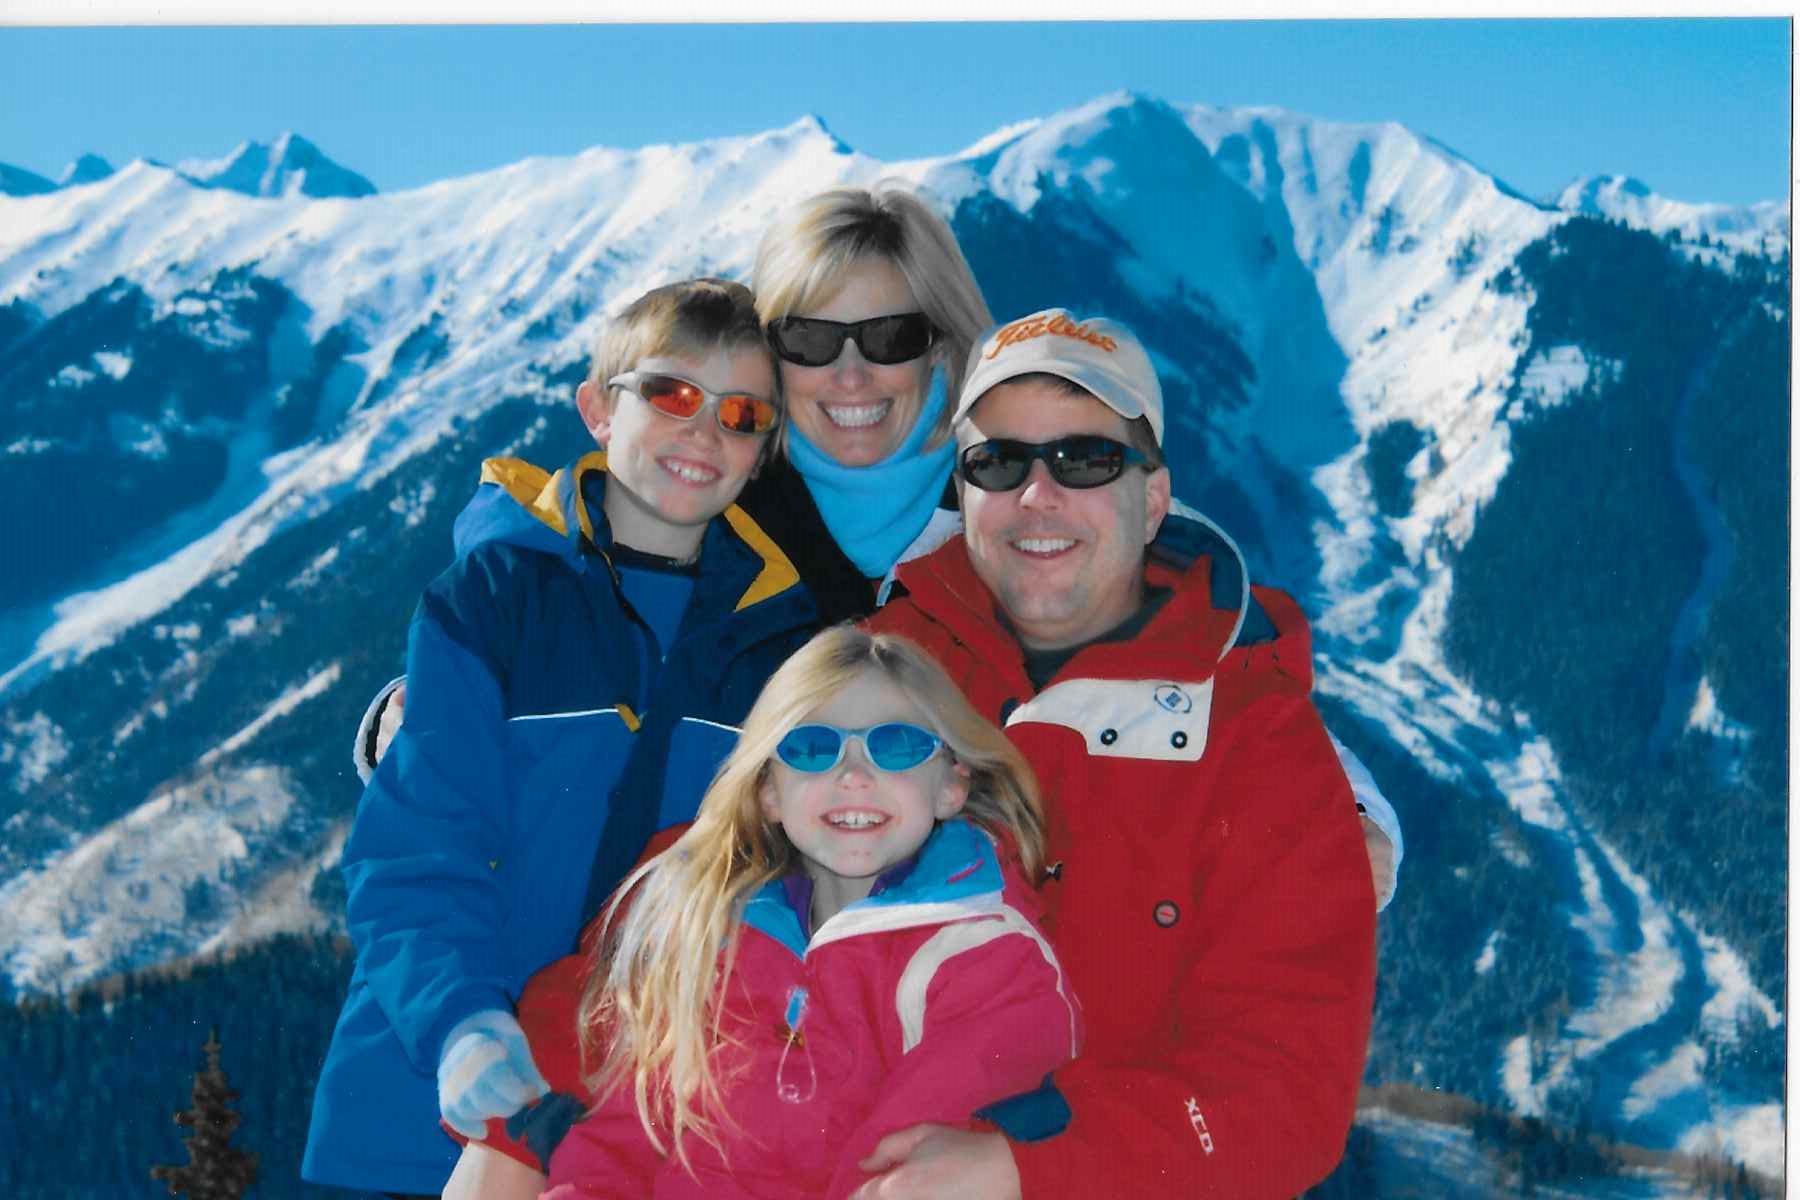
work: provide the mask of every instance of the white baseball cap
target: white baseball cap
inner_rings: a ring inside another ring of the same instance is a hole
[[[1088,391],[1127,420],[1143,417],[1148,420],[1160,447],[1164,436],[1163,396],[1157,374],[1142,344],[1124,325],[1104,317],[1076,318],[1068,310],[1053,307],[995,327],[972,349],[953,423],[963,420],[983,394],[995,386],[1024,374],[1045,373],[1066,379]]]

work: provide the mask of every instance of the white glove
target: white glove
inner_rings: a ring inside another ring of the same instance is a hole
[[[367,785],[379,760],[383,756],[402,722],[405,693],[405,675],[391,681],[378,691],[359,722],[352,748],[352,759],[361,783]]]
[[[479,1012],[459,1022],[448,1034],[438,1069],[438,1096],[443,1119],[457,1132],[472,1140],[485,1134],[485,1122],[491,1118],[507,1118],[551,1089],[534,1064],[524,1032],[511,1013],[496,1009]]]
[[[1404,843],[1397,814],[1365,766],[1358,757],[1332,735],[1329,736],[1351,785],[1354,797],[1361,810],[1365,847],[1370,860],[1377,912],[1385,909],[1396,891],[1398,869],[1404,854]]]

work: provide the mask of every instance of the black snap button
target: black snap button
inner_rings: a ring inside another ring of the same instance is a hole
[[[1180,918],[1180,909],[1173,901],[1165,900],[1157,903],[1153,911],[1153,919],[1158,926],[1165,928],[1173,927]]]
[[[1171,745],[1177,749],[1182,749],[1187,745],[1188,741],[1186,733],[1178,730],[1174,732],[1171,738]]]
[[[1100,733],[1099,738],[1101,744],[1108,746],[1113,745],[1118,739],[1118,733],[1115,729],[1107,728]]]

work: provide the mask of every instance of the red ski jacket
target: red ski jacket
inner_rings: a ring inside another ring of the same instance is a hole
[[[1028,681],[1020,645],[1001,623],[960,538],[899,568],[900,593],[869,620],[871,629],[912,637],[936,657],[982,713],[1003,724],[1038,774],[1050,810],[1049,880],[1043,887],[1052,941],[1083,1005],[1087,1035],[1082,1056],[1054,1077],[1074,1115],[1063,1134],[1012,1147],[1026,1197],[1167,1196],[1291,1197],[1328,1174],[1343,1153],[1365,1057],[1374,997],[1375,914],[1370,873],[1347,780],[1312,703],[1310,630],[1295,603],[1278,591],[1247,587],[1235,549],[1203,523],[1172,514],[1152,547],[1146,581],[1174,592],[1146,627],[1130,641],[1091,644],[1074,655],[1040,693]]]

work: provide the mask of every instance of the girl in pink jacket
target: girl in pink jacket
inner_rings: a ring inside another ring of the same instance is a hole
[[[1031,880],[1041,871],[1043,824],[1034,777],[1009,740],[973,710],[935,664],[910,642],[841,626],[820,634],[772,675],[686,835],[627,879],[611,909],[580,1014],[596,1103],[551,1156],[547,1197],[845,1197],[867,1178],[857,1167],[883,1134],[924,1121],[966,1121],[982,1105],[1031,1089],[1078,1050],[1079,1014],[1051,949],[1034,922]]]

